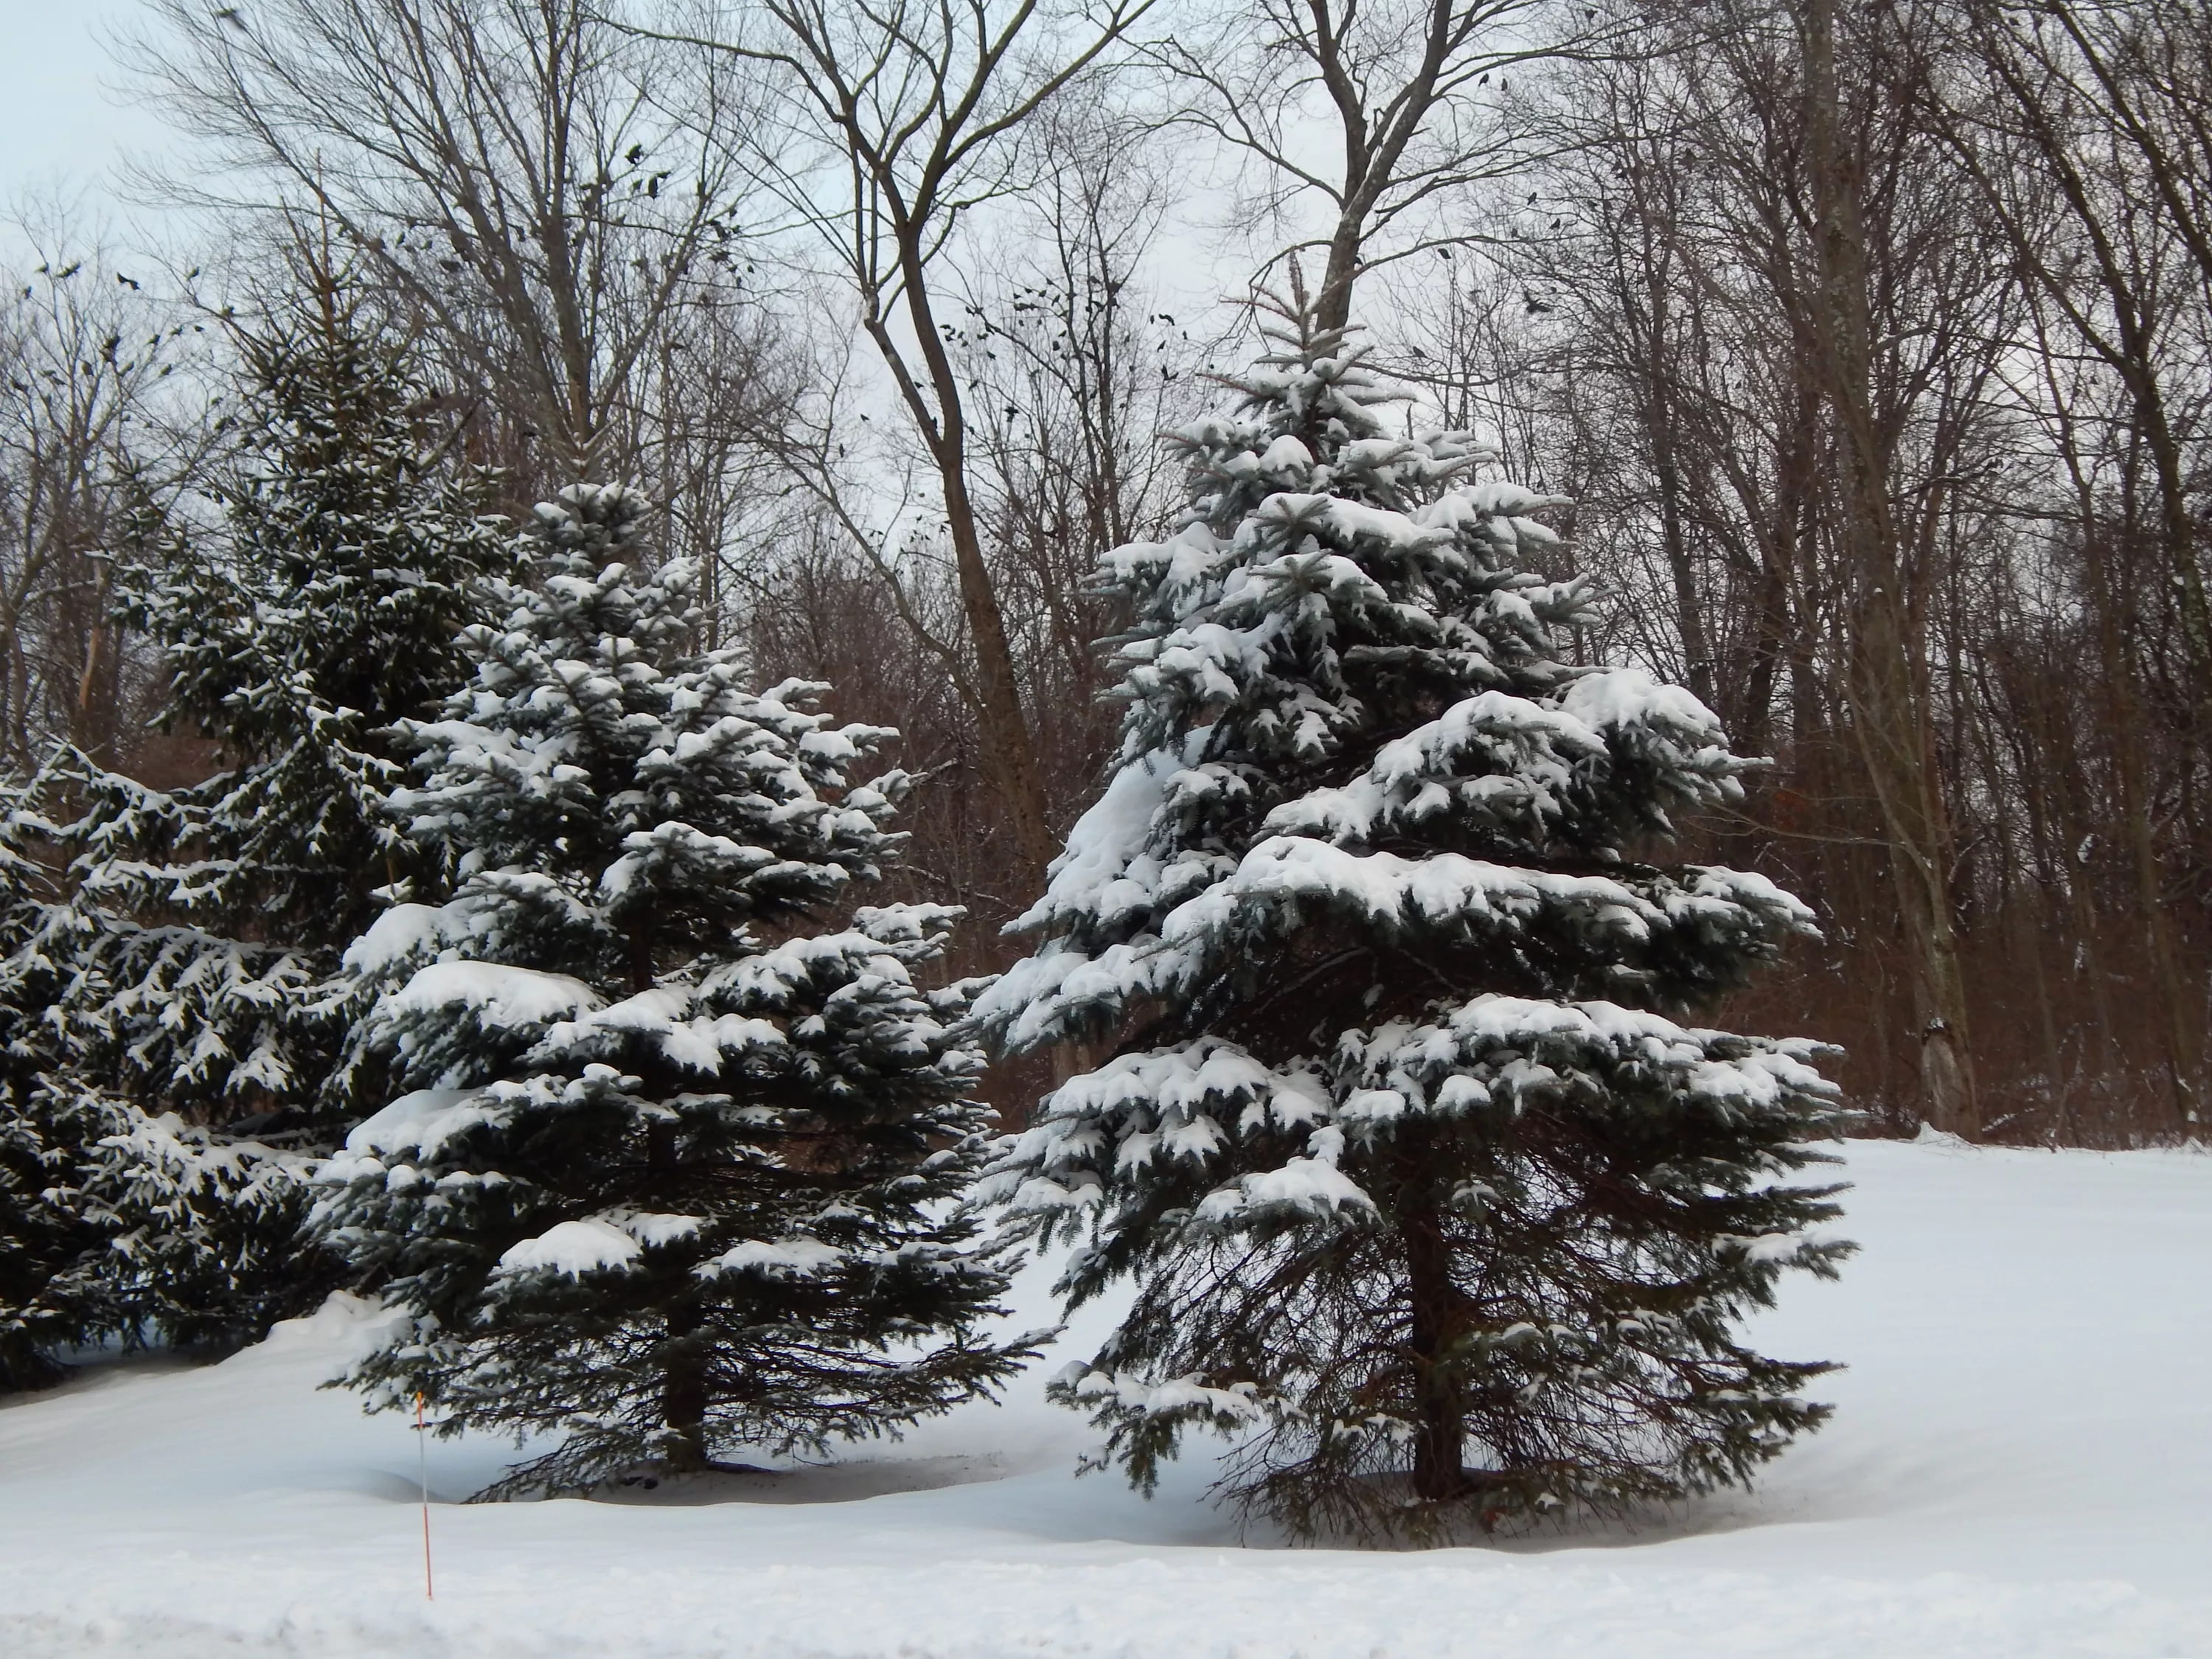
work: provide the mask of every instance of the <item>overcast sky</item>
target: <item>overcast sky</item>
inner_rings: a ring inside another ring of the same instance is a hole
[[[126,151],[159,150],[168,142],[165,128],[151,113],[117,100],[102,85],[118,79],[101,37],[139,15],[140,0],[0,0],[0,204],[18,204],[27,193],[82,187],[88,205],[115,203],[117,167]]]
[[[0,264],[21,258],[22,248],[6,224],[20,212],[38,222],[44,201],[58,192],[85,210],[70,216],[79,234],[102,230],[118,247],[163,245],[185,226],[161,224],[158,214],[125,199],[122,173],[125,156],[160,157],[181,143],[155,112],[116,94],[121,76],[107,47],[110,39],[145,15],[145,0],[0,0]],[[1215,304],[1221,295],[1241,295],[1251,265],[1246,253],[1216,247],[1214,239],[1192,229],[1195,210],[1218,193],[1199,189],[1187,197],[1165,233],[1165,245],[1176,252],[1154,273],[1158,296],[1200,331],[1222,325]]]

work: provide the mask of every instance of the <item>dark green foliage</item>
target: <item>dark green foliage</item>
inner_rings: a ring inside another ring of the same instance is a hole
[[[56,1097],[41,1086],[56,1058],[52,1038],[36,1016],[52,994],[49,974],[33,963],[21,969],[13,996],[0,1001],[0,1392],[46,1386],[62,1375],[56,1352],[99,1335],[107,1322],[96,1290],[82,1283],[85,1263],[95,1260],[108,1235],[81,1190],[85,1153],[111,1126],[103,1116],[84,1117],[72,1102]],[[34,856],[34,826],[22,809],[28,790],[11,787],[0,793],[0,951],[15,961],[56,889],[55,873]]]
[[[340,283],[239,336],[238,418],[210,492],[218,514],[204,524],[181,510],[142,526],[125,617],[159,643],[173,675],[162,723],[216,744],[224,770],[176,790],[153,789],[64,747],[15,801],[12,833],[52,880],[18,917],[0,980],[0,1009],[26,1033],[10,1122],[46,1124],[38,1158],[76,1193],[70,1207],[100,1236],[74,1275],[77,1331],[157,1331],[176,1341],[235,1342],[314,1304],[333,1281],[328,1266],[299,1251],[300,1159],[330,1145],[349,1109],[337,1068],[356,1008],[338,956],[375,913],[377,889],[416,872],[415,851],[380,811],[384,793],[404,777],[392,723],[432,710],[465,673],[457,642],[477,582],[512,566],[511,538],[483,510],[488,480],[452,457],[450,427],[397,340],[373,325]]]
[[[1127,712],[1116,769],[1024,925],[1044,941],[979,1001],[977,1023],[1012,1050],[1077,1038],[1110,1055],[1060,1088],[987,1177],[1018,1235],[1077,1240],[1063,1286],[1073,1304],[1133,1280],[1133,1307],[1095,1362],[1056,1382],[1058,1397],[1092,1410],[1139,1486],[1194,1425],[1237,1434],[1225,1491],[1297,1531],[1438,1539],[1582,1507],[1620,1509],[1741,1480],[1826,1413],[1799,1393],[1825,1367],[1763,1359],[1732,1334],[1790,1267],[1826,1274],[1849,1247],[1822,1237],[1832,1188],[1790,1184],[1843,1119],[1810,1047],[1679,1024],[1810,927],[1806,908],[1757,875],[1629,857],[1670,831],[1670,815],[1735,799],[1742,768],[1700,703],[1638,671],[1570,666],[1559,644],[1590,602],[1582,586],[1529,573],[1553,536],[1532,515],[1554,502],[1474,475],[1486,458],[1462,435],[1393,436],[1358,350],[1299,328],[1246,380],[1243,409],[1186,430],[1194,507],[1176,536],[1117,550],[1107,570],[1134,618],[1117,652]]]
[[[974,1336],[1005,1279],[951,1205],[973,1176],[988,1116],[970,1094],[981,1058],[948,1035],[973,988],[921,986],[957,913],[923,904],[858,908],[845,925],[811,932],[896,848],[885,827],[906,778],[851,779],[891,732],[829,722],[805,683],[752,694],[734,653],[688,653],[696,618],[689,566],[632,568],[640,504],[619,488],[577,485],[538,514],[544,550],[534,586],[501,590],[505,621],[471,630],[477,673],[439,720],[410,724],[424,784],[394,799],[410,835],[441,849],[459,878],[448,902],[394,907],[349,957],[383,991],[361,1042],[410,1091],[357,1129],[325,1174],[317,1234],[413,1322],[352,1378],[384,1407],[428,1394],[444,1425],[562,1437],[487,1495],[589,1486],[639,1465],[696,1471],[732,1448],[814,1451],[939,1412],[1010,1374],[1026,1349]]]

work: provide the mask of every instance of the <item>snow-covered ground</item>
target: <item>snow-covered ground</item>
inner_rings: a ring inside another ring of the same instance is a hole
[[[365,1659],[1410,1659],[1603,1654],[1618,1659],[2212,1655],[2212,1156],[2029,1152],[1863,1142],[1850,1150],[1850,1231],[1864,1246],[1840,1285],[1797,1284],[1756,1334],[1769,1352],[1848,1361],[1826,1389],[1839,1414],[1747,1494],[1712,1501],[1665,1529],[1419,1554],[1292,1549],[1251,1539],[1203,1500],[1206,1458],[1191,1458],[1148,1504],[1109,1476],[1073,1476],[1085,1428],[1042,1400],[1042,1366],[1000,1406],[973,1407],[837,1468],[617,1501],[461,1506],[510,1453],[498,1443],[434,1443],[429,1449],[438,1600],[422,1600],[415,1435],[396,1417],[362,1418],[349,1394],[316,1389],[360,1338],[361,1316],[337,1306],[216,1367],[117,1366],[0,1410],[0,1656]]]

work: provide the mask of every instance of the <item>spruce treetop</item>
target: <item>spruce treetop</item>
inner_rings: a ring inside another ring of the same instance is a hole
[[[267,763],[300,742],[317,719],[349,720],[368,748],[377,728],[433,710],[465,672],[456,637],[476,614],[471,588],[509,563],[506,525],[485,508],[492,481],[478,469],[453,461],[446,402],[418,375],[405,343],[368,316],[357,295],[333,279],[313,297],[238,335],[242,393],[229,455],[208,489],[222,517],[221,533],[173,532],[156,567],[138,575],[133,618],[164,650],[171,680],[162,719],[216,739],[234,763]]]
[[[695,568],[679,560],[641,572],[629,558],[645,508],[623,486],[578,484],[536,512],[541,553],[532,581],[495,583],[490,591],[500,621],[476,625],[464,636],[477,670],[440,719],[407,722],[404,740],[427,758],[429,784],[394,793],[392,808],[413,836],[453,850],[464,883],[460,902],[547,907],[542,921],[597,931],[607,951],[628,951],[634,938],[711,950],[749,921],[770,925],[830,900],[854,877],[869,880],[901,837],[884,827],[908,781],[896,769],[855,785],[845,775],[896,733],[860,724],[833,725],[814,703],[827,687],[793,679],[758,694],[746,689],[746,665],[736,650],[682,655],[698,623]],[[499,870],[527,864],[536,873],[530,882],[504,884]]]
[[[1526,566],[1558,538],[1532,515],[1561,500],[1470,476],[1489,454],[1465,435],[1386,436],[1381,411],[1393,398],[1342,335],[1277,335],[1275,351],[1241,382],[1239,415],[1200,421],[1172,440],[1188,456],[1194,500],[1176,534],[1110,555],[1106,578],[1128,597],[1134,620],[1114,655],[1128,712],[1109,790],[1073,836],[1043,898],[1013,926],[1045,941],[986,996],[979,1018],[1014,1048],[1106,1031],[1141,997],[1179,996],[1218,982],[1255,947],[1301,933],[1313,911],[1338,911],[1352,926],[1411,929],[1434,917],[1425,949],[1483,956],[1480,971],[1527,988],[1680,1002],[1735,986],[1746,967],[1811,921],[1806,908],[1758,875],[1694,866],[1674,873],[1632,863],[1620,850],[1639,836],[1670,830],[1672,813],[1739,799],[1744,762],[1729,754],[1716,719],[1689,694],[1633,668],[1582,669],[1559,660],[1556,643],[1591,603],[1583,580],[1546,579]],[[1559,921],[1544,961],[1516,961],[1514,939],[1537,912]]]

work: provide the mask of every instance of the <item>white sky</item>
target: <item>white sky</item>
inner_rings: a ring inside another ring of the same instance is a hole
[[[118,166],[126,152],[160,151],[173,141],[154,113],[128,106],[106,89],[118,78],[104,45],[104,36],[140,15],[139,0],[0,0],[0,206],[15,207],[28,195],[80,195],[88,208],[125,217],[117,191]]]
[[[46,205],[58,198],[67,210],[64,220],[81,234],[98,235],[120,246],[167,243],[155,207],[127,199],[123,167],[127,157],[156,158],[175,152],[184,143],[154,109],[131,101],[108,45],[117,32],[134,26],[145,13],[145,0],[0,0],[0,264],[21,255],[22,246],[8,227],[17,216],[52,222]],[[1196,222],[1227,210],[1227,194],[1186,178],[1182,185],[1190,193],[1163,228],[1165,258],[1156,258],[1152,275],[1159,298],[1200,334],[1223,325],[1220,301],[1241,299],[1251,264],[1249,253],[1199,229]]]

